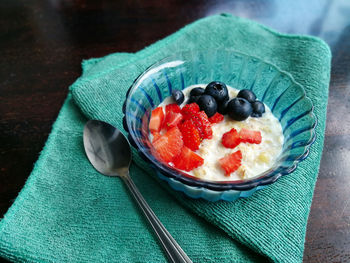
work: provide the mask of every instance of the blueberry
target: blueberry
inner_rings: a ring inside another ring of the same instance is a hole
[[[175,101],[178,105],[182,104],[184,100],[184,95],[182,91],[178,90],[173,90],[172,92],[172,96]]]
[[[197,102],[200,108],[200,110],[204,110],[208,117],[210,117],[214,115],[216,113],[217,109],[217,103],[215,99],[212,96],[204,94],[205,95],[200,96]]]
[[[237,96],[238,97],[243,98],[252,103],[253,102],[256,100],[256,96],[252,91],[247,89],[242,89],[244,90],[240,90]]]
[[[253,110],[251,105],[250,102],[243,98],[238,98],[238,97],[233,99],[228,103],[227,107],[228,115],[233,119],[237,121],[241,121],[246,119],[251,115],[252,111]]]
[[[205,90],[205,94],[212,96],[217,102],[218,103],[227,99],[228,99],[228,91],[226,86],[223,82],[217,81],[213,81],[206,86]]]
[[[217,110],[220,114],[224,115],[227,114],[227,106],[229,102],[229,99],[227,99],[223,101],[219,103],[218,102],[218,106]]]
[[[203,88],[197,87],[198,88],[193,88],[190,92],[190,96],[198,96],[204,94],[205,90]]]
[[[190,91],[189,97],[189,100],[187,101],[188,105],[190,103],[195,103],[193,102],[197,103],[198,100],[201,95],[204,94],[205,89],[198,87],[194,88]]]
[[[197,103],[199,98],[200,98],[200,95],[196,96],[190,96],[187,102],[187,104],[194,103],[194,102]]]
[[[254,101],[256,102],[251,103],[253,111],[251,115],[253,117],[261,117],[262,115],[265,111],[265,107],[263,103],[259,101]]]
[[[256,113],[252,112],[251,115],[251,117],[258,118],[258,117],[262,117],[262,114],[260,113]]]

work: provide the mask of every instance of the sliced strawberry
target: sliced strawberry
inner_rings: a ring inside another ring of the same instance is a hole
[[[201,140],[199,132],[192,122],[192,120],[186,120],[178,126],[182,134],[183,139],[184,143],[185,146],[194,151],[198,150],[201,142]]]
[[[205,112],[203,111],[199,111],[201,112],[197,112],[196,115],[199,119],[201,124],[201,128],[203,135],[203,139],[211,139],[212,137],[212,126]]]
[[[227,148],[235,148],[241,141],[238,133],[236,129],[232,128],[231,130],[223,134],[222,139],[222,144]]]
[[[179,155],[183,146],[183,142],[181,133],[179,129],[176,127],[174,127],[170,129],[163,135],[162,135],[152,142],[154,148],[156,152],[156,156],[157,156],[162,160],[166,162],[170,162],[175,156]]]
[[[152,142],[154,142],[162,136],[159,132],[153,132],[152,135],[153,135],[153,139]]]
[[[181,121],[183,118],[182,114],[180,113],[172,112],[168,112],[166,115],[165,120],[163,124],[163,128],[165,128],[167,130],[178,125]]]
[[[167,104],[165,108],[166,115],[165,116],[165,120],[162,128],[169,129],[176,126],[180,123],[183,118],[181,112],[181,108],[176,104]]]
[[[211,117],[209,119],[210,122],[213,123],[219,123],[224,120],[224,116],[221,114],[217,112],[218,113],[216,113]]]
[[[181,110],[180,106],[175,103],[174,104],[170,104],[166,105],[165,111],[167,115],[170,112],[180,113],[181,111]]]
[[[224,157],[218,160],[221,167],[225,172],[226,177],[227,176],[230,176],[231,173],[235,171],[241,166],[242,154],[240,150],[237,151],[231,154],[229,154]]]
[[[152,110],[151,116],[149,124],[149,128],[151,132],[151,133],[158,132],[159,132],[162,126],[164,119],[164,113],[162,107],[155,108],[157,109]]]
[[[181,112],[185,120],[188,119],[192,118],[192,117],[197,111],[198,113],[200,109],[198,105],[199,104],[193,103],[185,105],[182,109]]]
[[[199,116],[195,113],[194,113],[192,117],[188,120],[191,120],[194,125],[198,131],[201,139],[204,139],[204,134],[201,120]]]
[[[208,118],[204,111],[200,111],[202,112],[197,112],[192,115],[191,119],[197,129],[198,129],[201,139],[211,139],[212,137],[212,132],[211,123],[210,123]]]
[[[243,128],[242,128],[239,133],[239,135],[241,142],[248,143],[256,144],[260,144],[262,140],[262,137],[260,131],[256,131],[250,130]]]
[[[194,152],[185,146],[182,149],[181,153],[173,159],[174,166],[179,169],[187,171],[190,171],[204,164],[204,159],[202,158]]]

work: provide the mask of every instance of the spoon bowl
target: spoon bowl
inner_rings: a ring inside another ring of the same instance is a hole
[[[84,136],[83,136],[85,151],[88,158],[91,163],[97,171],[105,175],[112,176],[123,176],[127,173],[132,159],[131,148],[129,142],[119,130],[113,126],[105,122],[94,120],[89,120],[84,127]]]
[[[129,143],[125,136],[115,127],[105,122],[94,120],[89,120],[84,127],[83,138],[84,146],[87,157],[95,169],[102,174],[109,176],[118,176],[122,178],[137,203],[156,234],[168,258],[169,262],[178,263],[188,263],[192,262],[190,259],[159,220],[147,203],[139,191],[129,175],[129,167],[132,159],[131,148]]]

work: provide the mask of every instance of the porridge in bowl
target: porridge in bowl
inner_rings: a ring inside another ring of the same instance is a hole
[[[190,86],[181,91],[173,91],[172,95],[164,100],[157,108],[152,111],[149,127],[150,131],[150,140],[154,148],[153,153],[157,159],[175,168],[200,179],[211,181],[232,181],[252,178],[271,168],[282,151],[284,139],[281,124],[266,105],[256,99],[255,94],[249,90],[238,90],[228,86],[221,82],[215,81],[208,84],[200,84]]]

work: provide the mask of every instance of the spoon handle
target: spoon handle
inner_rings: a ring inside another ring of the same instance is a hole
[[[167,255],[170,262],[177,263],[192,263],[191,259],[190,259],[167,230],[166,229],[154,213],[141,194],[129,175],[127,174],[126,176],[122,176],[123,179],[133,196],[139,206],[148,220],[148,221],[155,232],[159,240]]]

